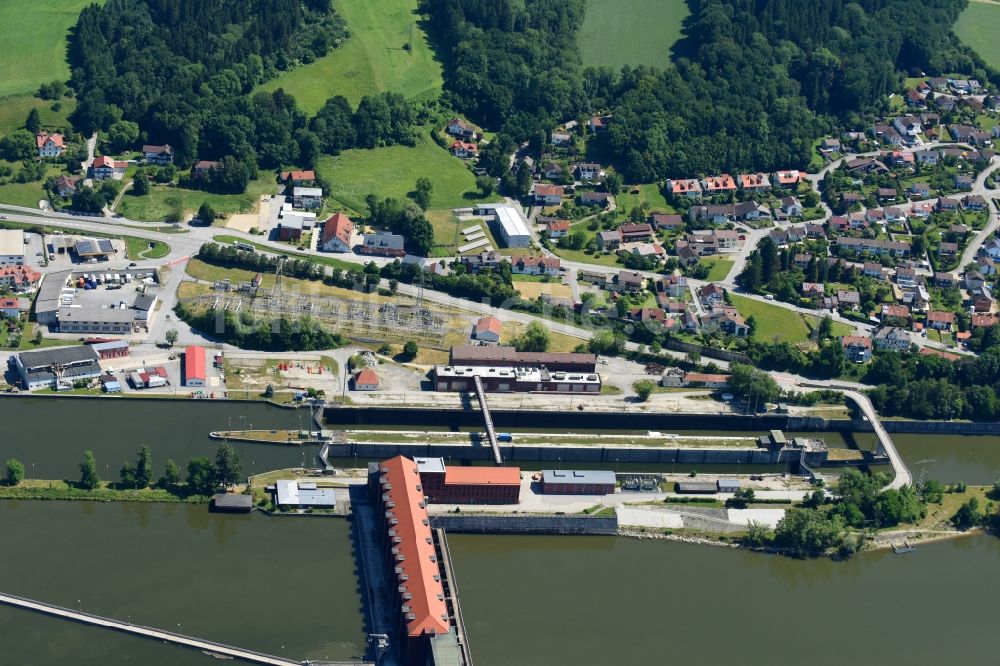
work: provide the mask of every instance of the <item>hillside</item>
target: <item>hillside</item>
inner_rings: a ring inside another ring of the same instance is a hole
[[[329,98],[342,94],[355,108],[363,96],[387,91],[400,93],[409,98],[439,95],[442,82],[441,68],[428,44],[415,12],[417,0],[336,0],[335,9],[344,20],[350,36],[334,50],[313,62],[285,72],[260,86],[258,90],[271,91],[281,88],[294,96],[305,111],[313,113]]]
[[[1000,3],[993,2],[988,0],[971,0],[954,25],[954,30],[957,36],[968,46],[977,52],[991,67],[1000,68],[1000,40],[996,39],[1000,31]]]
[[[585,17],[577,38],[584,66],[607,67],[617,70],[626,65],[633,66],[643,65],[661,68],[669,66],[672,46],[681,36],[682,22],[690,13],[685,0],[587,0]]]

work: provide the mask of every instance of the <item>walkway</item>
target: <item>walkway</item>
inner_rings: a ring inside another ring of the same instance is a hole
[[[101,627],[204,651],[208,654],[237,659],[252,663],[274,666],[301,666],[305,663],[337,665],[352,665],[366,663],[353,661],[331,662],[301,662],[184,635],[140,625],[133,624],[40,602],[9,594],[0,594],[0,603],[94,626]]]
[[[888,433],[882,424],[869,398],[862,393],[852,390],[843,390],[844,395],[856,403],[866,418],[872,425],[880,446],[888,457],[895,473],[895,478],[886,488],[900,489],[905,486],[912,485],[913,481],[912,475],[906,466],[904,461],[898,453]]]
[[[474,378],[475,388],[485,423],[488,438],[492,451],[494,461],[497,466],[502,466],[503,461],[492,419],[488,406],[485,391],[480,377],[477,374]]]

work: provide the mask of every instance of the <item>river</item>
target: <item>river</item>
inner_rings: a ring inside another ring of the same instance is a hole
[[[482,666],[736,661],[751,664],[843,664],[843,645],[858,663],[934,664],[954,660],[958,648],[962,663],[994,662],[991,581],[1000,578],[1000,539],[976,537],[920,546],[913,554],[867,553],[846,562],[789,559],[705,546],[601,537],[450,536],[463,608],[477,665]],[[210,515],[204,506],[0,501],[0,590],[121,618],[183,632],[297,658],[348,658],[364,651],[364,632],[348,522],[337,519]],[[34,464],[36,477],[75,477],[82,450],[94,449],[101,470],[111,474],[143,444],[152,446],[157,475],[168,456],[182,465],[193,455],[212,455],[217,447],[206,432],[251,422],[255,428],[297,428],[301,414],[268,406],[199,402],[98,401],[37,399],[0,399],[0,459],[13,456]],[[38,664],[181,666],[216,663],[196,652],[0,607],[1,663]],[[926,465],[928,478],[989,484],[1000,467],[1000,437],[898,435],[893,437],[917,477]],[[296,465],[315,449],[240,444],[248,471]]]

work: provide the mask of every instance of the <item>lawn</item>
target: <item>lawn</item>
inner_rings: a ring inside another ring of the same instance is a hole
[[[832,336],[837,337],[851,335],[855,335],[855,328],[849,324],[843,323],[844,322],[832,321]],[[807,315],[802,315],[808,326],[813,330],[818,327],[822,317]]]
[[[325,265],[340,269],[349,270],[358,270],[362,265],[349,262],[331,257],[319,255],[308,255],[296,252],[284,251],[261,244],[245,238],[229,235],[222,234],[213,236],[213,241],[224,244],[231,244],[237,241],[249,244],[264,252],[275,255],[280,255],[300,259],[304,259],[318,264]]]
[[[457,248],[466,244],[465,236],[461,234],[461,230],[474,225],[479,226],[485,233],[493,248],[503,253],[505,249],[500,246],[495,239],[489,226],[486,222],[479,220],[460,222],[451,209],[437,209],[427,211],[426,216],[432,226],[434,234],[434,245],[430,252],[429,257],[449,257],[458,255]],[[485,246],[473,250],[465,254],[472,254],[484,251]]]
[[[35,91],[41,83],[69,79],[69,69],[66,59],[66,38],[69,28],[75,24],[81,10],[95,0],[4,0],[0,5],[0,33],[3,37],[0,41],[0,96]]]
[[[514,280],[514,287],[520,294],[522,298],[529,300],[534,300],[543,294],[557,299],[572,299],[572,288],[563,284],[557,280],[551,282],[531,281],[518,281]]]
[[[356,149],[346,151],[338,156],[321,158],[317,166],[318,173],[333,187],[328,197],[355,211],[366,211],[365,196],[371,193],[403,199],[415,188],[416,180],[421,177],[429,177],[433,185],[431,208],[438,209],[464,207],[478,201],[494,201],[496,197],[485,199],[479,196],[474,175],[461,161],[433,142],[429,135],[422,134],[415,147],[393,146],[366,150]]]
[[[187,213],[195,213],[202,203],[208,201],[217,212],[228,213],[235,213],[253,210],[257,205],[262,194],[271,194],[277,192],[277,185],[273,183],[269,173],[264,173],[260,179],[250,182],[245,193],[237,195],[224,195],[177,187],[154,186],[149,194],[139,197],[127,192],[122,197],[116,211],[126,218],[145,221],[163,221],[172,208],[171,200],[176,198]]]
[[[810,331],[802,317],[792,310],[738,295],[731,294],[733,304],[744,318],[754,317],[757,324],[756,338],[761,341],[770,342],[776,339],[780,342],[802,342],[809,339]]]
[[[627,214],[635,207],[641,206],[642,202],[648,202],[650,212],[657,212],[674,213],[675,211],[667,202],[663,196],[658,185],[654,183],[649,183],[636,186],[626,186],[623,191],[616,196],[617,207]],[[631,190],[637,187],[639,188],[639,194],[632,194]]]
[[[954,32],[965,44],[973,49],[992,67],[1000,67],[1000,42],[995,37],[1000,30],[1000,4],[973,0],[966,6],[953,27]]]
[[[704,257],[699,260],[699,264],[709,267],[709,273],[706,279],[711,282],[718,282],[724,280],[728,275],[735,261],[727,259],[712,257]]]
[[[671,48],[681,35],[682,22],[690,14],[686,0],[587,0],[585,18],[577,39],[585,66],[606,66],[618,71],[623,65],[637,66],[646,65],[662,69],[669,65]]]
[[[573,351],[580,345],[586,342],[579,338],[556,332],[550,330],[548,352],[569,352]],[[528,325],[521,322],[504,322],[501,338],[502,344],[510,344],[513,339],[523,333]]]
[[[35,181],[27,183],[12,183],[0,185],[0,203],[37,209],[41,199],[47,198],[42,186],[42,181]]]
[[[599,265],[609,267],[624,267],[617,254],[608,254],[601,252],[593,254],[588,254],[581,250],[575,250],[558,247],[558,245],[554,245],[552,251],[558,256],[569,261]]]
[[[162,258],[168,255],[170,251],[169,245],[160,241],[151,241],[147,239],[132,237],[125,237],[128,258],[133,260],[138,259],[157,259]]]
[[[443,84],[441,67],[429,45],[426,36],[418,23],[417,0],[335,0],[334,7],[346,23],[351,36],[330,53],[312,63],[297,67],[262,85],[259,89],[271,91],[281,88],[295,97],[300,107],[312,115],[326,100],[337,95],[343,95],[355,108],[363,96],[385,91],[399,92],[406,97],[437,97]]]
[[[43,100],[28,94],[8,96],[0,100],[0,135],[5,135],[24,126],[25,120],[32,109],[38,109],[40,121],[44,128],[54,128],[64,129],[69,126],[68,116],[76,109],[76,101],[71,98],[58,99],[59,111],[52,110],[53,105],[57,103],[56,101]]]

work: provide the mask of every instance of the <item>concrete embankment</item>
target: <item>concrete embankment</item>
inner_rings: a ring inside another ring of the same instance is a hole
[[[799,463],[799,451],[743,447],[713,448],[695,447],[691,448],[578,446],[568,445],[549,446],[516,444],[499,447],[504,460],[515,460],[521,463],[540,462],[602,462],[611,465],[619,463],[700,464],[770,464]],[[484,444],[369,443],[330,443],[328,456],[335,458],[384,459],[399,455],[410,457],[441,457],[465,460],[493,460],[492,448]]]
[[[456,533],[511,534],[584,535],[616,535],[618,531],[618,521],[616,516],[598,518],[582,515],[500,515],[448,513],[431,516],[431,522],[433,527]]]

